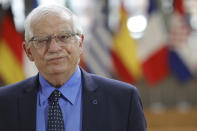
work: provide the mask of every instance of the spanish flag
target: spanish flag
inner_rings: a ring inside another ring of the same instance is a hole
[[[127,22],[127,16],[126,12],[123,7],[121,10],[121,19],[120,23],[121,23],[119,32],[114,36],[114,43],[112,49],[112,57],[113,61],[116,71],[117,75],[119,76],[122,81],[128,82],[134,84],[141,76],[141,70],[139,61],[137,57],[137,47],[136,42],[131,36],[126,24]]]
[[[23,48],[22,50],[23,35],[16,31],[16,29],[13,20],[12,15],[9,10],[4,16],[2,20],[1,30],[0,41],[0,76],[4,84],[11,84],[19,81],[24,79],[25,77],[23,69]]]

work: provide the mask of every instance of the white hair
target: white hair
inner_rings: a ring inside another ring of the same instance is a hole
[[[52,5],[41,5],[36,8],[35,8],[30,12],[25,21],[24,27],[25,29],[25,41],[27,42],[33,37],[33,33],[32,26],[34,22],[38,21],[43,18],[42,17],[53,14],[54,15],[70,15],[72,20],[73,28],[74,32],[80,34],[82,34],[82,29],[80,25],[79,20],[77,20],[77,16],[71,12],[68,8],[64,7],[65,6],[50,4]],[[81,41],[81,38],[77,36],[77,40]]]

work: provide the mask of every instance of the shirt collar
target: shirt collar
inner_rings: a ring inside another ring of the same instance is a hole
[[[74,104],[78,95],[78,93],[81,87],[81,72],[79,66],[77,66],[77,68],[75,72],[73,74],[68,80],[67,82],[66,82],[59,88],[58,89],[62,94],[64,97],[65,98],[72,104]],[[56,88],[47,82],[41,74],[39,72],[39,78],[40,86],[39,90],[40,94],[39,96],[40,102],[38,103],[42,104],[48,100],[48,98],[51,94]]]

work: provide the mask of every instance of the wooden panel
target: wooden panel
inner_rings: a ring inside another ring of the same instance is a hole
[[[185,112],[181,112],[175,109],[168,109],[164,112],[159,114],[151,112],[149,109],[145,109],[145,113],[147,121],[148,129],[148,131],[197,131],[197,108],[193,108]]]

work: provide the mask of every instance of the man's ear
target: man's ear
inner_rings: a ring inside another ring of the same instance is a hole
[[[84,39],[84,35],[83,34],[79,37],[81,37],[80,42],[80,47],[84,46],[83,45]]]
[[[82,54],[83,50],[83,45],[84,39],[84,35],[82,33],[80,43],[79,47],[80,45],[80,54]]]
[[[22,44],[24,50],[26,54],[30,61],[34,61],[34,59],[31,52],[30,47],[30,45],[24,41]]]

